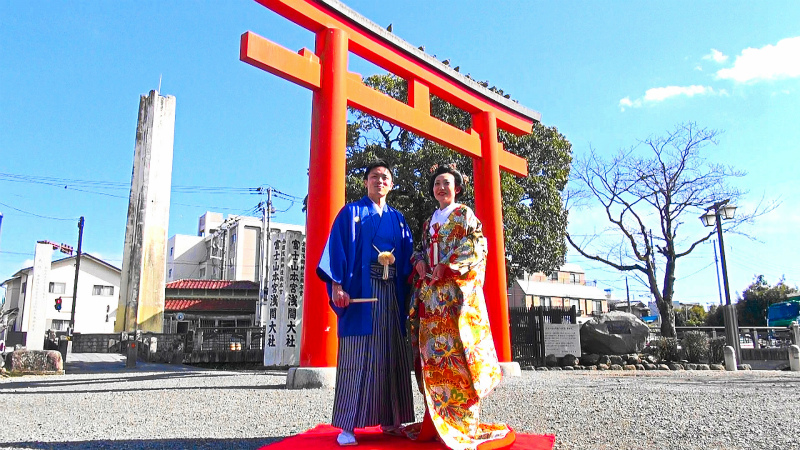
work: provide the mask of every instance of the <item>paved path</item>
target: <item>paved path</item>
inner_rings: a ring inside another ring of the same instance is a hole
[[[137,361],[135,368],[126,368],[126,357],[120,354],[106,353],[72,353],[67,355],[67,360],[65,364],[65,372],[68,374],[86,374],[138,372],[172,372],[199,371],[200,369],[191,366],[181,365],[175,365]]]

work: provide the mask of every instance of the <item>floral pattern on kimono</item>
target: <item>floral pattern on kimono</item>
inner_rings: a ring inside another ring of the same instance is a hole
[[[447,265],[449,271],[442,279],[430,285],[430,278],[423,279],[416,275],[410,310],[411,338],[417,369],[415,373],[426,402],[426,421],[431,420],[440,439],[451,449],[502,448],[510,446],[514,441],[514,432],[504,424],[485,424],[479,422],[480,400],[495,388],[502,377],[491,333],[483,291],[487,246],[480,222],[469,207],[460,204],[431,236],[429,219],[424,225],[422,238],[412,258],[412,265],[424,260],[433,271],[432,259],[434,248],[438,253],[438,261]],[[424,423],[407,426],[407,434],[413,439],[424,439]]]

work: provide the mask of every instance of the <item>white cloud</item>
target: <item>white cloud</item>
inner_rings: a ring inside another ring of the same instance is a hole
[[[761,48],[748,48],[743,50],[741,54],[736,57],[733,67],[719,70],[716,75],[720,79],[728,79],[743,83],[786,78],[800,77],[800,37],[782,39],[775,45],[768,45]]]
[[[715,91],[711,86],[692,85],[690,86],[668,86],[648,89],[643,97],[632,101],[628,96],[619,101],[619,108],[623,111],[627,108],[637,108],[647,104],[652,104],[660,102],[676,96],[681,96],[692,97],[702,95],[729,95],[725,90]]]
[[[638,99],[634,102],[631,101],[629,97],[625,97],[619,101],[619,106],[622,111],[625,111],[626,108],[637,108],[641,106],[641,99]]]
[[[703,56],[704,61],[705,60],[712,60],[718,63],[721,63],[727,61],[729,57],[725,55],[720,51],[712,48],[710,54]]]
[[[699,85],[692,85],[690,86],[671,86],[648,89],[645,94],[644,99],[645,102],[659,102],[669,98],[682,95],[690,97],[697,95],[714,94],[713,88]]]

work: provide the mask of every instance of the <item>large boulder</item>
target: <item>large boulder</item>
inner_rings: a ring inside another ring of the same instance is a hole
[[[20,349],[6,355],[6,369],[13,375],[35,375],[64,374],[63,360],[60,352],[53,350],[45,350],[41,351],[35,350]]]
[[[633,314],[619,311],[613,311],[591,319],[582,325],[580,332],[581,345],[583,353],[594,353],[610,355],[622,355],[639,352],[644,348],[649,332],[648,326]]]

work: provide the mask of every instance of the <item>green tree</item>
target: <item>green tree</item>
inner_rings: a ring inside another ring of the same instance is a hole
[[[675,309],[675,326],[701,326],[705,324],[707,313],[703,307],[699,305],[687,306],[689,305],[683,305]]]
[[[500,130],[498,138],[508,151],[523,157],[528,161],[529,176],[523,179],[502,172],[501,181],[507,275],[509,283],[523,272],[551,271],[563,264],[566,252],[565,238],[567,219],[561,196],[568,179],[571,160],[571,145],[557,129],[536,123],[530,135],[517,137]],[[346,195],[348,203],[364,196],[363,167],[376,158],[384,159],[395,167],[395,187],[389,198],[389,203],[403,212],[416,237],[420,237],[422,224],[436,208],[436,202],[427,192],[428,179],[435,165],[453,163],[466,177],[465,196],[460,201],[474,208],[474,193],[471,181],[473,170],[470,158],[361,111],[351,109],[348,126]],[[431,115],[464,131],[471,127],[471,119],[468,113],[432,95],[431,100]],[[407,81],[393,75],[374,75],[364,80],[366,84],[402,102],[407,102]],[[502,95],[501,89],[489,88]]]
[[[724,326],[723,308],[716,305],[712,305],[709,310],[706,316],[705,321],[705,326],[712,326],[719,327]]]
[[[787,294],[791,294],[797,292],[797,288],[793,288],[786,285],[783,278],[779,280],[777,284],[771,286],[763,275],[758,275],[750,285],[738,296],[736,306],[738,322],[740,326],[767,326],[767,320],[766,322],[767,309],[771,304],[782,302],[787,300]]]
[[[661,332],[664,337],[675,337],[673,303],[677,264],[700,244],[716,235],[715,228],[701,228],[698,218],[710,205],[724,199],[736,202],[746,193],[731,185],[731,180],[744,176],[745,172],[724,165],[707,162],[700,152],[710,144],[717,144],[718,132],[688,124],[681,124],[663,136],[651,136],[630,149],[622,150],[609,160],[604,159],[593,150],[573,166],[571,174],[576,189],[572,198],[579,202],[576,206],[600,204],[610,227],[583,240],[567,235],[568,242],[583,256],[631,274],[654,295],[662,321]],[[727,221],[722,225],[725,230],[733,229],[774,208],[759,206],[750,212],[737,211],[736,219]],[[687,224],[695,224],[693,233]]]

